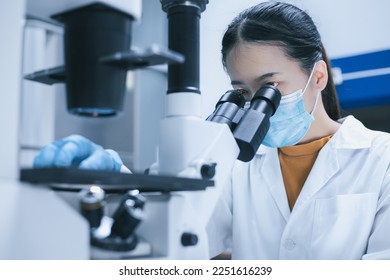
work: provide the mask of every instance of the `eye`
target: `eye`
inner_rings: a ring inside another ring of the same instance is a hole
[[[277,87],[276,86],[280,83],[276,82],[271,81],[273,82],[268,82],[264,85],[269,85]]]
[[[248,95],[250,93],[248,91],[242,88],[236,88],[238,89],[234,89],[236,90],[240,92],[240,93],[244,95]]]
[[[245,98],[245,100],[249,101],[250,99],[251,101],[252,96],[250,92],[247,90],[243,88],[236,88],[235,90],[240,92]]]

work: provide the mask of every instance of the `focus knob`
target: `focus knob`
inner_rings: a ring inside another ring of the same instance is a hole
[[[186,232],[182,234],[181,238],[181,242],[183,246],[195,246],[198,242],[198,238],[196,234]]]

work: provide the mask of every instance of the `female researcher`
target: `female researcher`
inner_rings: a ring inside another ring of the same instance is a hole
[[[216,209],[208,229],[212,255],[231,247],[233,259],[390,259],[390,164],[390,134],[368,130],[352,116],[340,120],[340,111],[326,55],[318,32],[311,18],[297,7],[283,3],[265,2],[243,11],[232,21],[223,37],[222,46],[223,63],[231,79],[232,87],[246,89],[248,99],[264,84],[271,83],[277,86],[282,95],[280,106],[270,120],[272,125],[254,159],[248,163],[237,162],[230,181]]]
[[[295,6],[283,3],[265,2],[245,10],[232,21],[223,37],[222,48],[223,62],[234,88],[244,89],[248,100],[263,85],[269,83],[275,84],[282,94],[281,104],[272,118],[270,129],[253,160],[249,163],[237,162],[230,179],[217,206],[207,229],[209,234],[211,255],[216,255],[230,248],[234,259],[390,259],[390,159],[390,134],[368,130],[352,116],[341,119],[339,106],[329,69],[329,64],[318,32],[310,17]],[[121,162],[115,153],[107,152],[100,147],[76,136],[72,136],[48,145],[36,158],[35,166],[67,166],[73,161],[72,150],[77,154],[82,168],[105,168],[117,170],[121,169]],[[103,162],[105,166],[98,166]]]

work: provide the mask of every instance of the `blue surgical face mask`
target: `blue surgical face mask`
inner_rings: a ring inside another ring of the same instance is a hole
[[[305,108],[303,96],[309,84],[313,74],[315,65],[303,90],[300,89],[290,94],[282,96],[279,106],[274,115],[270,119],[270,128],[262,143],[263,144],[269,147],[276,148],[295,145],[305,136],[311,125],[314,119],[313,115],[316,108],[319,96],[318,92],[313,109],[311,113],[308,113]]]

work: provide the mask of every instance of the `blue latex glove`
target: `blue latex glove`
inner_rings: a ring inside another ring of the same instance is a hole
[[[39,153],[35,158],[33,164],[34,168],[66,167],[77,166],[81,169],[110,170],[120,171],[122,165],[122,161],[117,153],[113,150],[105,149],[82,136],[78,135],[72,135],[60,140],[57,140],[43,147]]]

